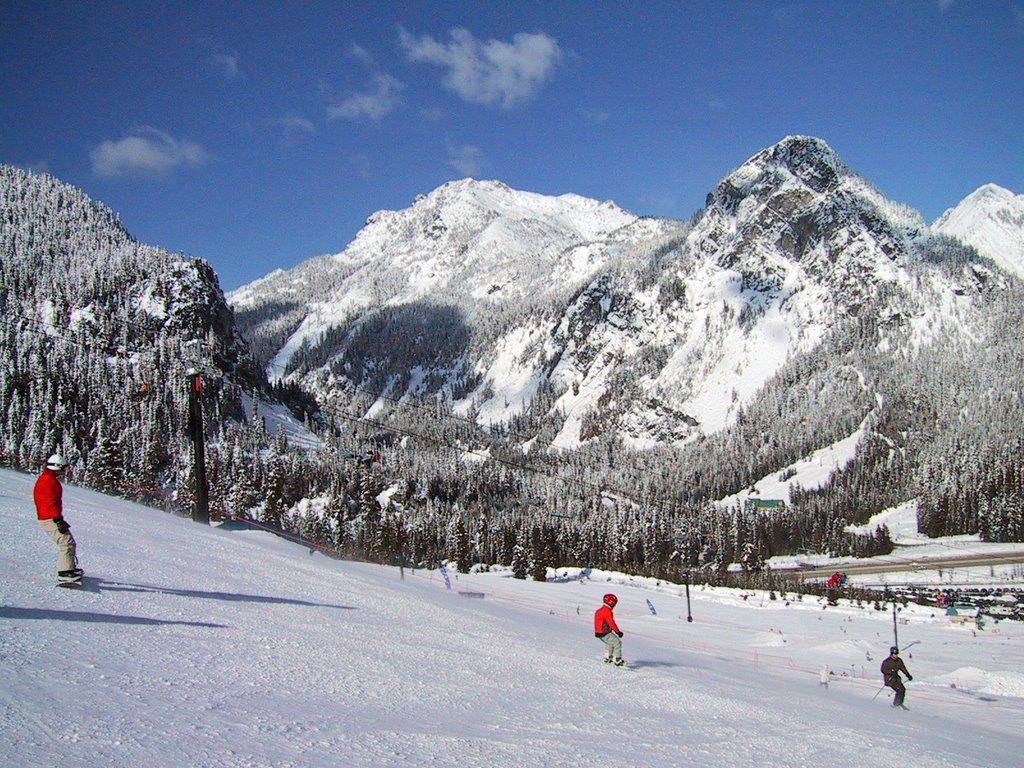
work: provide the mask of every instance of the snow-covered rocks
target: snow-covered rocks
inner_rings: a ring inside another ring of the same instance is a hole
[[[689,223],[638,217],[613,204],[569,194],[552,197],[514,190],[497,181],[456,180],[417,198],[408,210],[377,212],[343,253],[314,259],[239,289],[228,297],[273,376],[295,375],[326,396],[342,382],[392,397],[439,395],[454,400],[457,413],[473,412],[482,423],[504,422],[541,403],[554,431],[553,445],[570,449],[603,435],[637,447],[684,443],[729,427],[789,361],[806,354],[832,355],[854,325],[888,354],[901,355],[948,333],[971,339],[973,308],[983,280],[965,271],[971,252],[949,269],[921,256],[932,236],[918,212],[889,200],[855,172],[820,138],[792,135],[750,157],[712,189],[705,208]]]
[[[932,226],[936,232],[954,237],[975,248],[981,255],[990,259],[1003,269],[1024,279],[1024,195],[1016,195],[1012,192],[995,184],[986,184],[968,196],[955,207],[946,211]]]

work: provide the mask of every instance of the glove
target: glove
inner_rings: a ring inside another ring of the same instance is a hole
[[[59,533],[66,534],[70,532],[70,527],[68,523],[64,520],[62,516],[59,516],[53,520],[55,524]]]
[[[622,631],[618,631],[617,634],[619,638],[622,638],[624,634]]]

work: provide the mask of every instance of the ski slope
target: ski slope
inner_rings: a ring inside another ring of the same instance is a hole
[[[459,575],[448,591],[439,572],[407,572],[403,582],[394,568],[332,560],[266,534],[205,528],[168,514],[65,485],[65,514],[78,541],[87,588],[73,593],[53,586],[55,549],[34,520],[31,476],[0,469],[0,766],[260,767],[265,766],[684,766],[744,768],[830,766],[945,768],[1021,766],[1019,726],[1024,716],[1024,626],[1006,621],[978,633],[950,626],[938,612],[912,606],[901,612],[900,641],[911,674],[907,713],[892,710],[876,671],[892,639],[891,614],[845,606],[823,610],[817,601],[771,601],[763,594],[693,589],[691,624],[678,586],[614,575],[561,570],[547,583],[515,581],[502,573]],[[606,667],[591,628],[592,613],[607,590],[617,592],[628,670]],[[823,663],[833,671],[829,687],[818,684]]]

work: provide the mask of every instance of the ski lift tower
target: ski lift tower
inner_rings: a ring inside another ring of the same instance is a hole
[[[210,521],[209,508],[209,490],[205,464],[205,442],[201,399],[204,375],[210,377],[219,375],[220,371],[212,364],[207,348],[198,340],[192,340],[183,345],[183,360],[185,367],[189,405],[189,420],[188,425],[194,456],[194,474],[195,496],[192,515],[193,521],[207,525]]]

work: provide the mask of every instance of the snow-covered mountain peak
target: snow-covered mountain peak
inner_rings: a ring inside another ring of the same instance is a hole
[[[933,225],[933,231],[956,238],[973,247],[982,255],[990,259],[1007,271],[1024,278],[1024,195],[1016,195],[1011,191],[989,182],[966,197],[955,207],[946,211]]]
[[[892,202],[851,169],[824,140],[806,136],[790,136],[758,152],[726,176],[708,196],[706,209],[688,239],[702,253],[714,256],[718,263],[752,275],[765,269],[776,285],[794,264],[817,273],[818,277],[837,286],[849,279],[856,291],[863,271],[879,276],[892,278],[891,261],[908,252],[910,240],[926,227],[918,212]],[[854,271],[834,269],[839,264],[858,264]]]
[[[816,137],[802,136],[788,136],[779,142],[756,153],[725,178],[720,185],[728,185],[742,194],[747,194],[754,190],[756,182],[763,181],[767,178],[779,183],[785,182],[789,176],[819,193],[833,187],[840,177],[852,173],[835,151],[824,141]]]
[[[529,226],[529,222],[543,221],[548,226],[557,228],[578,241],[603,240],[613,232],[636,221],[638,217],[610,201],[599,201],[571,193],[555,196],[516,190],[499,181],[467,178],[446,183],[426,194],[417,195],[411,207],[398,211],[382,210],[371,215],[356,239],[373,242],[383,238],[393,240],[396,232],[411,234],[410,227],[420,229],[432,242],[444,239],[446,232],[464,238],[479,234],[495,221],[499,226]]]
[[[607,237],[612,231],[635,221],[637,217],[610,201],[602,202],[571,193],[555,196],[516,190],[499,181],[467,178],[446,183],[426,195],[418,196],[409,212],[430,215],[439,221],[463,225],[483,222],[490,219],[502,219],[512,222],[520,222],[542,218],[551,220],[562,228],[586,239],[601,239]]]
[[[738,213],[751,212],[760,204],[767,205],[773,214],[781,211],[784,217],[798,209],[818,222],[840,218],[867,218],[893,231],[893,235],[913,237],[925,228],[925,222],[917,211],[909,207],[889,200],[862,177],[853,171],[838,154],[822,139],[809,136],[788,136],[777,143],[756,153],[724,178],[708,196],[707,206],[716,205],[729,214],[736,213],[742,203],[746,204]]]
[[[934,328],[961,326],[971,303],[970,291],[937,271],[919,289],[911,269],[924,269],[918,235],[927,231],[919,214],[886,198],[848,166],[823,139],[791,135],[753,155],[712,189],[705,208],[692,224],[634,216],[616,205],[571,194],[549,196],[516,190],[500,182],[460,179],[417,197],[410,209],[376,213],[343,253],[304,265],[231,294],[233,305],[273,371],[294,370],[312,389],[328,393],[341,379],[395,396],[443,393],[483,422],[503,423],[541,402],[557,446],[572,447],[607,433],[633,445],[680,443],[727,428],[787,362],[839,336],[852,317],[897,319],[876,329],[880,344],[896,349],[927,342]],[[946,295],[964,296],[942,310]]]
[[[1017,197],[1012,191],[993,183],[987,183],[976,190],[964,199],[963,203],[980,204],[1004,204],[1012,201]]]
[[[446,183],[426,194],[417,196],[408,209],[373,213],[355,238],[341,253],[308,261],[284,273],[277,274],[236,290],[230,297],[236,310],[261,317],[269,312],[278,320],[260,325],[277,350],[270,364],[279,372],[304,348],[317,348],[332,329],[356,327],[374,312],[404,311],[411,314],[442,306],[459,329],[476,317],[531,316],[532,309],[571,298],[601,271],[618,262],[632,263],[683,223],[641,218],[608,201],[598,201],[574,194],[552,196],[516,190],[500,182],[463,179]]]

